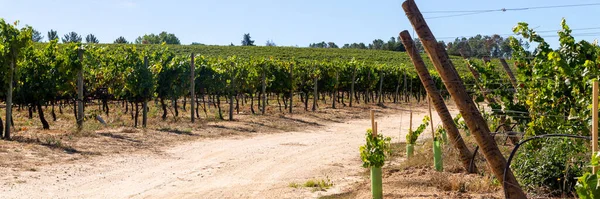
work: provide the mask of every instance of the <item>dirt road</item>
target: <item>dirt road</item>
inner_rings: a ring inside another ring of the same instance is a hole
[[[273,134],[264,134],[251,137],[196,141],[171,148],[159,153],[151,154],[115,155],[93,158],[74,164],[64,164],[41,167],[36,171],[23,172],[10,181],[1,180],[0,198],[310,198],[342,192],[351,183],[359,180],[362,170],[358,149],[364,142],[364,132],[370,125],[368,118],[340,123],[328,123],[311,130]],[[378,115],[379,132],[392,137],[394,142],[398,141],[401,118],[403,123],[402,142],[408,126],[408,113],[391,115]],[[288,186],[292,182],[303,183],[310,179],[327,179],[328,177],[335,185],[325,192],[314,192],[308,188],[292,188]],[[426,111],[415,113],[414,121],[416,127]],[[434,123],[438,124],[439,120],[434,113]]]

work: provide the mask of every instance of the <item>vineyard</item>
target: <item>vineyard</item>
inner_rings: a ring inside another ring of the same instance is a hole
[[[158,102],[162,112],[162,119],[166,119],[170,113],[167,107],[173,107],[173,116],[179,116],[178,110],[188,103],[195,105],[195,117],[199,118],[209,105],[219,109],[219,118],[224,119],[221,102],[225,100],[228,104],[228,118],[233,120],[234,110],[239,113],[240,101],[245,104],[249,101],[252,113],[261,113],[267,99],[276,99],[281,112],[293,112],[291,105],[294,96],[299,97],[305,111],[314,110],[319,106],[319,99],[330,101],[332,107],[351,106],[358,103],[378,103],[407,101],[411,96],[421,101],[426,95],[413,68],[409,66],[410,60],[404,53],[345,49],[315,49],[284,47],[232,47],[210,46],[90,44],[73,43],[61,44],[56,40],[45,43],[33,43],[27,39],[31,33],[30,26],[19,30],[3,21],[6,30],[3,34],[14,34],[15,38],[5,35],[2,66],[15,66],[2,70],[3,74],[14,74],[12,81],[13,91],[5,87],[1,95],[20,109],[28,109],[30,113],[39,111],[39,118],[45,130],[51,127],[45,116],[43,107],[49,107],[52,120],[56,121],[56,110],[62,112],[62,107],[71,105],[101,103],[100,110],[85,107],[72,113],[80,120],[91,120],[97,115],[110,115],[109,103],[118,102],[127,110],[131,108],[136,127],[140,110],[147,110],[140,107],[152,100]],[[437,86],[443,86],[440,79],[432,70]],[[472,82],[474,78],[464,75],[466,82]],[[9,128],[6,128],[5,138],[10,138]],[[83,116],[78,116],[77,111],[84,110]],[[465,66],[460,74],[467,74]],[[190,89],[193,82],[195,89]],[[78,82],[79,74],[82,83]],[[193,103],[191,93],[195,98]]]
[[[149,122],[163,121],[159,127],[180,135],[194,134],[173,129],[184,124],[190,126],[211,121],[233,122],[243,117],[273,115],[268,120],[280,121],[284,119],[316,126],[323,124],[292,118],[293,114],[321,113],[326,114],[355,114],[371,109],[371,128],[366,131],[366,144],[359,149],[362,166],[371,169],[371,190],[374,198],[407,196],[386,194],[382,187],[396,175],[410,176],[418,166],[421,158],[432,158],[424,168],[444,175],[463,174],[469,178],[490,179],[486,186],[493,192],[502,188],[504,198],[551,197],[597,198],[600,193],[596,171],[600,161],[597,139],[598,129],[598,81],[600,77],[600,48],[596,42],[576,41],[571,29],[563,18],[558,32],[559,46],[555,49],[528,24],[521,21],[513,30],[515,37],[509,37],[512,55],[497,59],[474,59],[461,51],[462,57],[448,56],[447,47],[437,41],[413,0],[406,0],[403,8],[425,51],[419,51],[408,30],[399,34],[406,52],[373,50],[282,47],[182,45],[58,43],[58,39],[43,43],[32,42],[32,27],[19,28],[18,21],[12,24],[0,19],[0,75],[5,86],[0,87],[0,99],[4,100],[6,116],[0,117],[0,133],[7,143],[22,132],[15,120],[22,124],[33,124],[12,116],[27,112],[27,120],[33,120],[36,112],[41,134],[50,129],[77,127],[76,132],[81,132],[88,125],[113,123],[110,127],[132,127],[146,132]],[[277,146],[307,146],[300,141],[313,140],[324,141],[313,145],[325,146],[332,135],[305,138],[298,133],[277,138],[261,137],[257,139],[267,142],[303,137],[295,142],[286,142]],[[410,115],[409,127],[400,119],[400,139],[407,139],[401,143],[379,132],[373,108],[390,117],[383,117],[382,128],[397,134],[397,116]],[[238,146],[256,144],[249,140],[235,141],[227,140],[226,145],[236,149],[228,155],[233,156],[248,150]],[[344,131],[335,135],[350,139],[355,126],[344,127],[329,125],[327,131]],[[422,110],[425,103],[430,110],[419,113],[421,124],[413,130],[413,108]],[[334,186],[328,178],[305,186],[325,189]],[[252,132],[238,126],[212,125],[218,131],[236,129],[246,132]],[[473,188],[464,184],[449,189],[461,193]],[[518,37],[537,46],[531,51]],[[335,144],[353,147],[344,140],[334,140]],[[402,157],[401,167],[388,163]],[[206,146],[178,150],[207,150]],[[218,148],[220,142],[209,142],[210,148]],[[46,141],[45,145],[62,145],[57,141]],[[445,170],[444,165],[449,162],[453,170]],[[346,165],[332,163],[336,170]],[[322,149],[334,150],[338,146],[332,145]],[[293,154],[307,160],[309,155]],[[120,119],[122,115],[130,119],[126,123]],[[288,186],[295,188],[301,185],[294,182]],[[365,125],[361,122],[351,121],[352,125]],[[291,162],[302,160],[286,157]],[[347,121],[330,119],[341,124]],[[268,126],[252,120],[255,125]],[[345,109],[353,109],[346,112],[334,112]],[[264,145],[253,146],[262,150]],[[128,140],[111,134],[114,138]],[[382,182],[382,172],[387,174]],[[120,115],[115,120],[111,115]]]

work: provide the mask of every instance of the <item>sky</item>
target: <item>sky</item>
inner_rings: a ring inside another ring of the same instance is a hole
[[[271,40],[279,46],[297,46],[304,47],[317,42],[334,42],[341,47],[344,43],[363,42],[369,44],[375,39],[389,40],[403,30],[410,30],[412,35],[412,28],[401,7],[402,0],[215,0],[173,0],[169,1],[149,0],[0,0],[0,17],[10,22],[17,20],[23,25],[27,24],[46,35],[47,30],[54,29],[61,35],[74,31],[84,36],[92,33],[103,43],[111,43],[121,35],[131,42],[141,35],[165,31],[175,34],[184,45],[196,42],[213,45],[241,45],[242,35],[249,32],[256,45],[265,45],[267,40]],[[599,28],[588,30],[574,30],[577,40],[585,39],[591,41],[600,37],[600,6],[574,7],[485,13],[470,15],[427,19],[428,24],[437,38],[452,41],[454,37],[481,34],[510,34],[512,28],[519,22],[528,22],[532,28],[543,31],[560,29],[560,20],[564,17],[571,28]],[[591,0],[564,1],[552,0],[506,0],[502,1],[476,0],[415,0],[421,12],[514,8],[595,3],[600,2]],[[458,14],[456,13],[424,13],[425,18]],[[546,38],[554,47],[558,43],[556,37]],[[554,31],[541,35],[557,35]]]

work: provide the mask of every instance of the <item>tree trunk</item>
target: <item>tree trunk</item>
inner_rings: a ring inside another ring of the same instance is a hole
[[[239,95],[235,95],[236,110],[236,112],[239,116]]]
[[[28,106],[28,119],[32,119],[33,115],[33,111],[34,105],[32,104]]]
[[[3,134],[4,128],[3,122],[4,123],[1,117],[0,118],[0,136],[4,135]]]
[[[135,102],[135,112],[134,123],[134,127],[137,128],[138,124],[138,115],[139,111],[138,108],[138,104],[139,103]]]
[[[167,108],[165,103],[164,98],[160,98],[160,101],[163,112],[163,114],[161,118],[163,119],[161,120],[166,120],[167,116]]]
[[[494,174],[497,179],[504,185],[503,176],[506,176],[506,182],[507,186],[504,187],[508,194],[506,197],[515,199],[526,198],[525,194],[521,189],[518,182],[509,167],[505,168],[506,160],[497,146],[493,137],[489,134],[490,130],[481,114],[477,110],[477,108],[471,97],[467,94],[466,89],[448,56],[443,45],[438,44],[436,40],[415,3],[414,0],[408,0],[401,4],[409,20],[412,24],[420,39],[433,64],[440,75],[447,89],[450,93],[465,120],[470,131],[474,136]],[[506,168],[507,173],[503,172]]]
[[[104,98],[102,102],[104,107],[107,118],[109,115],[109,107],[107,101],[109,100],[106,98]]]
[[[446,106],[442,97],[427,69],[426,66],[417,50],[414,46],[413,40],[407,31],[402,31],[400,35],[402,42],[406,49],[421,80],[421,81],[430,97],[435,109],[442,121],[444,128],[448,134],[453,145],[459,153],[459,158],[462,163],[465,170],[471,173],[477,173],[477,169],[474,164],[471,164],[472,153],[466,146],[452,117]]]
[[[185,111],[186,111],[186,109],[187,99],[185,95],[183,97],[183,105],[182,110]]]
[[[254,101],[253,92],[250,92],[250,96],[251,100],[250,99],[251,103],[251,106],[250,106],[252,114],[255,114],[254,105]]]
[[[220,104],[220,95],[216,95],[217,101],[216,105],[217,105],[219,117],[219,119],[224,120],[222,113],[221,107]]]
[[[52,101],[51,108],[51,113],[53,120],[54,121],[56,121],[57,120],[55,112],[55,103],[56,102]]]
[[[176,97],[172,102],[174,107],[175,117],[178,117],[179,113],[178,108],[178,100]]]
[[[280,112],[283,112],[282,109],[280,98],[280,93],[275,94],[278,96],[276,96],[278,105]]]
[[[49,125],[45,118],[42,107],[40,103],[38,103],[37,106],[38,114],[41,122],[43,126],[43,129],[49,129]]]
[[[143,102],[143,110],[142,127],[145,128],[146,128],[147,124],[147,115],[148,109],[147,102],[146,98]],[[193,109],[192,112],[193,114]],[[193,118],[193,115],[192,116]]]

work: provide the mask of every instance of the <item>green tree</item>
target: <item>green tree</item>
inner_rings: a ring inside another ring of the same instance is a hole
[[[145,35],[138,37],[135,41],[136,44],[159,44],[163,43],[170,44],[178,45],[182,43],[180,41],[174,34],[163,31],[157,35],[153,34]]]
[[[80,36],[75,32],[71,32],[69,33],[64,35],[62,39],[62,42],[65,43],[78,43],[82,41],[82,37]]]
[[[49,41],[53,40],[58,39],[58,35],[57,31],[50,29],[52,30],[48,31],[47,36]]]
[[[340,47],[333,42],[328,42],[327,45],[328,48],[338,48]]]
[[[89,33],[86,37],[86,43],[99,43],[99,40],[94,36],[96,35],[90,34]]]
[[[118,44],[128,44],[128,41],[122,36],[118,37],[113,43]]]
[[[42,32],[36,31],[38,30],[33,29],[32,36],[32,41],[35,42],[40,42],[42,41],[44,37],[41,33]]]
[[[249,33],[247,33],[243,35],[242,46],[254,46],[254,42],[256,41],[252,40],[251,41],[251,37]]]

